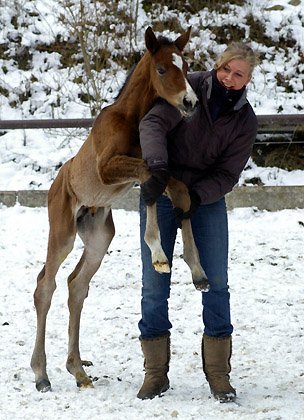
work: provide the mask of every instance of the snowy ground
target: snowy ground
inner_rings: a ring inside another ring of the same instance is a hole
[[[232,317],[235,328],[231,379],[238,392],[237,404],[220,404],[212,399],[201,368],[200,345],[202,332],[200,294],[192,286],[188,269],[180,256],[182,252],[180,239],[176,245],[170,305],[171,320],[173,324],[170,378],[172,387],[162,398],[141,402],[135,397],[143,378],[143,361],[139,344],[137,323],[140,317],[141,270],[138,227],[139,217],[137,212],[113,211],[117,233],[100,269],[92,280],[89,296],[85,303],[82,320],[81,337],[82,358],[93,361],[94,365],[86,370],[95,378],[95,389],[81,392],[77,389],[74,379],[65,369],[68,315],[66,278],[73,269],[81,252],[81,243],[77,241],[73,252],[64,263],[57,277],[57,287],[48,319],[47,338],[48,369],[53,391],[45,394],[35,391],[34,376],[29,366],[35,335],[36,321],[32,295],[35,287],[36,278],[45,258],[48,229],[46,208],[15,207],[11,208],[0,207],[0,233],[1,288],[0,325],[1,330],[0,353],[0,420],[60,419],[69,420],[74,418],[113,420],[154,419],[229,419],[297,420],[303,417],[304,410],[303,297],[302,271],[303,267],[304,210],[286,210],[273,213],[257,211],[253,209],[236,209],[229,213],[230,229],[230,278]]]

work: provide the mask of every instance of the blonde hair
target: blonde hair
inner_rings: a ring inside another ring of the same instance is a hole
[[[251,47],[246,44],[242,42],[232,42],[226,49],[224,52],[218,55],[214,68],[216,70],[220,69],[226,65],[229,62],[234,59],[241,59],[246,61],[249,65],[249,74],[251,75],[255,67],[258,63],[258,58],[257,54],[253,51]]]

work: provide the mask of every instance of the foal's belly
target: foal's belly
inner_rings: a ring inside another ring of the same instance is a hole
[[[77,198],[78,205],[90,207],[105,207],[110,206],[119,198],[126,194],[133,186],[135,182],[130,182],[121,184],[109,185],[103,185],[99,177],[97,170],[96,158],[94,154],[87,154],[84,156],[78,153],[73,160],[70,167],[70,183],[73,191]]]

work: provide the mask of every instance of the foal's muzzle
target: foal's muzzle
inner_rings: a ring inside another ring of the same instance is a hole
[[[187,94],[183,99],[183,103],[179,105],[180,112],[181,112],[183,116],[187,118],[191,117],[194,113],[198,104],[198,100],[197,97],[194,101],[193,99],[188,99]]]

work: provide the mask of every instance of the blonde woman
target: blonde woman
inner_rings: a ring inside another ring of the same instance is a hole
[[[225,196],[238,181],[240,175],[251,153],[257,131],[257,119],[246,97],[246,87],[250,80],[256,61],[255,53],[244,43],[232,43],[218,58],[212,71],[191,73],[188,78],[199,99],[199,104],[195,114],[189,119],[183,118],[175,108],[163,100],[159,100],[140,123],[140,137],[143,156],[151,170],[151,176],[141,187],[142,192],[140,205],[141,225],[141,244],[143,271],[142,298],[142,316],[139,324],[141,344],[144,356],[145,376],[144,382],[137,396],[141,399],[150,399],[165,392],[169,387],[170,333],[171,325],[168,312],[168,299],[170,295],[170,274],[158,274],[152,266],[150,252],[144,240],[146,220],[146,206],[157,202],[158,218],[163,248],[171,264],[177,230],[183,218],[191,218],[192,227],[202,266],[207,274],[211,291],[202,293],[204,331],[202,341],[202,360],[204,372],[213,396],[223,402],[234,401],[237,393],[230,383],[232,340],[233,328],[230,317],[230,300],[227,271],[228,253],[228,229]],[[189,189],[192,202],[190,211],[186,213],[173,212],[171,202],[163,193],[171,175],[185,183]]]

